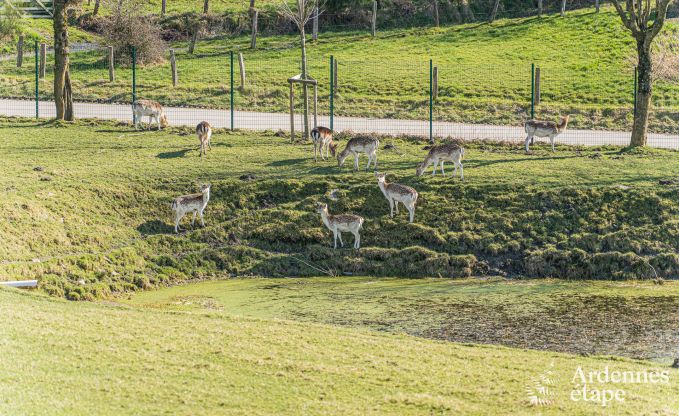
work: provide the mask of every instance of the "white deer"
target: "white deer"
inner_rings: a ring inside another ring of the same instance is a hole
[[[386,173],[375,173],[380,189],[390,204],[390,215],[393,219],[395,207],[397,215],[399,213],[398,206],[399,202],[403,204],[409,212],[409,222],[412,223],[414,219],[415,207],[417,201],[418,195],[417,191],[411,187],[395,183],[386,183]]]
[[[337,249],[337,240],[339,239],[341,245],[343,248],[343,242],[341,236],[341,232],[350,232],[355,236],[354,249],[360,249],[360,236],[359,232],[362,228],[364,222],[363,218],[357,215],[349,214],[332,215],[328,213],[328,209],[327,204],[321,203],[317,203],[317,210],[320,215],[323,222],[328,229],[333,232],[334,244],[334,249]]]
[[[196,129],[196,133],[199,139],[200,143],[200,153],[201,157],[207,154],[207,149],[211,149],[211,140],[212,130],[210,125],[207,121],[202,121],[197,125]]]
[[[343,151],[338,154],[338,167],[342,166],[346,158],[350,155],[354,155],[354,170],[358,170],[359,168],[358,162],[360,153],[366,153],[368,157],[368,162],[366,168],[367,171],[374,160],[374,168],[377,169],[377,151],[379,147],[379,140],[376,138],[361,136],[351,138]]]
[[[464,180],[462,160],[465,153],[464,149],[461,145],[454,143],[447,143],[444,144],[433,146],[424,160],[417,168],[416,172],[418,176],[422,176],[425,170],[429,165],[433,164],[433,169],[432,176],[435,175],[438,164],[440,163],[441,172],[445,177],[444,165],[444,161],[452,161],[454,165],[453,177],[454,177],[459,166],[461,180]]]
[[[193,212],[193,216],[192,225],[194,225],[196,219],[196,215],[199,214],[202,227],[205,226],[203,213],[210,199],[210,191],[211,185],[201,185],[201,192],[193,194],[181,196],[174,199],[171,206],[173,211],[175,212],[175,233],[178,233],[180,220],[188,213]]]
[[[526,153],[529,153],[529,143],[532,141],[533,137],[548,137],[550,140],[552,152],[555,152],[554,142],[555,144],[555,137],[557,136],[566,130],[569,120],[569,115],[562,117],[559,123],[551,121],[528,120],[525,124],[525,130],[527,134],[525,142],[525,149]]]
[[[168,127],[168,121],[165,115],[162,107],[158,102],[150,100],[137,100],[133,105],[134,120],[136,129],[139,130],[139,125],[141,124],[143,115],[149,117],[148,129],[150,130],[152,121],[154,118],[156,121],[158,126],[158,130],[161,130],[161,127]]]
[[[332,137],[332,131],[328,128],[319,126],[315,128],[311,131],[311,136],[313,141],[314,147],[314,158],[317,162],[317,153],[320,153],[322,160],[325,160],[330,157],[328,156],[329,151],[332,155],[332,157],[336,157],[336,151],[337,145],[333,142]],[[323,152],[325,149],[325,158]]]

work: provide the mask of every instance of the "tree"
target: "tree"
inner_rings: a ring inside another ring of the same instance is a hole
[[[318,5],[316,0],[296,0],[296,6],[294,11],[287,2],[283,2],[280,7],[280,13],[285,17],[295,24],[299,31],[300,35],[301,57],[301,78],[304,80],[308,79],[307,68],[305,25],[309,22],[314,15]],[[304,119],[304,138],[309,139],[309,112],[308,85],[303,83]]]
[[[69,69],[69,49],[68,26],[67,12],[70,8],[75,6],[80,0],[55,0],[53,4],[54,56],[55,54],[54,79],[54,96],[56,108],[56,120],[74,121],[72,90]]]
[[[100,0],[95,0],[95,3],[93,12],[93,16],[94,16],[98,15],[100,7]]]
[[[492,23],[496,18],[498,12],[500,1],[501,0],[495,0],[494,3],[489,19],[490,22]]]
[[[638,79],[637,88],[637,99],[630,146],[644,146],[647,142],[647,134],[652,93],[653,69],[651,51],[653,41],[663,27],[666,17],[669,4],[673,0],[655,0],[655,7],[651,4],[651,0],[626,0],[624,7],[620,0],[612,0],[616,10],[625,26],[631,33],[636,42]],[[651,16],[655,17],[651,24]]]
[[[209,0],[204,0],[203,11],[204,14],[207,14],[209,10]]]

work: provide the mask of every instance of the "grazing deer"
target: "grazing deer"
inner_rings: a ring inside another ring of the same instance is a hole
[[[396,208],[396,214],[399,214],[398,205],[399,202],[403,204],[409,211],[409,222],[412,223],[414,219],[416,200],[417,202],[418,195],[417,191],[411,187],[395,183],[386,183],[386,173],[375,173],[380,189],[390,204],[390,217],[393,218],[394,212],[394,208]]]
[[[569,120],[569,115],[562,117],[559,123],[550,121],[528,120],[525,124],[525,130],[527,134],[527,137],[525,141],[525,149],[526,153],[529,153],[529,143],[532,141],[533,137],[549,137],[553,153],[555,150],[554,143],[556,135],[557,136],[566,130]]]
[[[143,116],[149,116],[149,121],[148,128],[150,131],[152,120],[155,119],[158,125],[158,130],[161,130],[161,127],[168,127],[168,122],[161,105],[158,102],[150,100],[137,100],[133,105],[135,128],[139,131],[139,125],[141,124]]]
[[[322,160],[326,160],[329,156],[328,157],[328,152],[332,153],[332,157],[336,157],[336,151],[337,145],[333,142],[332,137],[332,132],[329,128],[319,126],[315,128],[311,131],[311,136],[313,140],[314,148],[314,157],[317,162],[317,152],[320,153]],[[323,155],[323,151],[325,148],[325,158]]]
[[[211,140],[212,130],[210,125],[207,121],[202,121],[197,125],[196,129],[196,133],[199,139],[200,143],[200,153],[201,157],[207,153],[207,149],[211,149]]]
[[[200,214],[201,226],[205,226],[203,215],[203,213],[210,199],[210,191],[211,185],[201,185],[201,191],[202,192],[178,197],[173,201],[171,206],[173,211],[175,211],[175,233],[178,233],[180,220],[188,213],[193,212],[193,216],[192,225],[194,225],[196,219],[196,215]]]
[[[465,153],[464,149],[461,145],[454,143],[447,143],[432,147],[424,160],[417,168],[416,172],[418,176],[422,176],[425,169],[431,164],[434,165],[432,175],[435,175],[437,166],[440,162],[441,172],[445,177],[444,165],[444,161],[448,160],[454,162],[454,167],[453,178],[459,166],[461,180],[464,180],[462,160]]]
[[[368,162],[366,168],[367,171],[372,160],[374,163],[374,168],[377,169],[377,151],[379,147],[379,140],[376,138],[362,136],[351,138],[343,151],[338,154],[338,166],[341,167],[346,159],[350,154],[354,156],[354,171],[359,169],[358,161],[359,159],[359,153],[366,153],[368,157]]]
[[[339,239],[341,245],[343,248],[343,242],[341,236],[341,232],[350,232],[355,236],[354,249],[360,249],[360,237],[359,230],[361,230],[364,220],[363,218],[357,215],[350,214],[330,215],[328,212],[327,204],[321,203],[317,203],[317,210],[320,215],[323,222],[328,229],[333,232],[334,242],[334,249],[337,249],[337,240]]]

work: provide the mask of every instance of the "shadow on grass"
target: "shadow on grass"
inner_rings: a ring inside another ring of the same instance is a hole
[[[174,227],[166,223],[159,220],[150,220],[152,221],[147,221],[138,226],[137,229],[141,234],[146,236],[150,235],[163,234],[169,234],[174,233]]]
[[[290,166],[300,164],[307,162],[310,159],[306,158],[298,158],[294,159],[289,159],[274,161],[267,164],[266,166],[275,166],[273,167]]]
[[[182,158],[183,157],[188,153],[192,151],[197,151],[197,149],[195,148],[187,148],[189,149],[184,149],[176,151],[170,152],[164,152],[160,153],[155,157],[162,159]]]

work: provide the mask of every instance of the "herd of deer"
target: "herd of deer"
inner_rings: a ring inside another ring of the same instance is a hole
[[[314,149],[314,158],[317,162],[319,153],[322,160],[328,159],[330,154],[337,158],[338,166],[342,167],[349,155],[354,157],[354,171],[359,169],[359,156],[362,152],[368,156],[367,171],[372,163],[374,170],[378,168],[377,154],[380,142],[376,137],[364,136],[353,137],[349,140],[344,150],[337,154],[337,144],[333,142],[332,131],[325,127],[316,127],[311,132]],[[465,180],[462,162],[465,152],[463,147],[455,142],[431,146],[426,157],[416,168],[416,175],[420,177],[429,166],[433,165],[432,175],[436,174],[437,169],[440,165],[441,174],[445,176],[444,161],[451,161],[454,166],[453,178],[460,170],[460,179]],[[354,249],[360,249],[360,231],[365,220],[360,216],[352,214],[343,214],[333,215],[329,213],[327,204],[318,202],[317,209],[325,226],[333,232],[334,248],[337,248],[337,239],[343,248],[341,232],[351,232],[354,236]],[[379,188],[389,204],[391,217],[399,213],[398,204],[401,203],[409,211],[409,222],[413,223],[418,194],[414,188],[396,183],[386,183],[386,173],[375,173]],[[181,196],[172,201],[172,209],[175,213],[175,232],[178,233],[180,220],[187,214],[193,213],[192,226],[198,214],[204,227],[203,213],[210,199],[210,185],[203,185],[199,193]],[[557,123],[550,121],[528,120],[524,125],[527,135],[525,142],[525,150],[529,153],[529,145],[534,137],[548,137],[554,152],[554,139],[567,128],[570,116],[565,116]],[[143,116],[149,116],[149,129],[154,118],[159,128],[167,126],[167,119],[160,104],[149,100],[139,100],[133,105],[135,124],[137,130]],[[200,143],[200,156],[206,155],[211,143],[212,128],[208,122],[202,120],[195,129]]]

